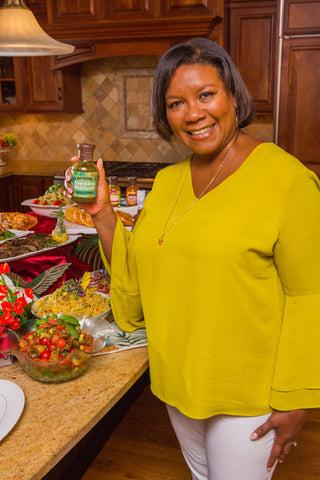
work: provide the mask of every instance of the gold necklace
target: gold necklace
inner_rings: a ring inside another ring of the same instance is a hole
[[[162,245],[164,241],[164,236],[184,217],[205,194],[208,190],[214,183],[222,169],[225,163],[227,158],[235,145],[240,135],[241,131],[239,131],[237,136],[233,143],[224,156],[216,172],[208,184],[205,188],[192,204],[184,211],[180,217],[167,228],[168,223],[174,211],[183,190],[186,180],[189,169],[187,167],[185,176],[180,190],[173,206],[163,228],[162,234],[158,240],[159,245]]]

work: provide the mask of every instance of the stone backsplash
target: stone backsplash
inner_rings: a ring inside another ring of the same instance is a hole
[[[39,173],[39,165],[41,165],[41,172],[45,171],[47,175],[61,175],[70,163],[70,158],[77,153],[77,143],[86,142],[96,144],[95,158],[101,157],[106,161],[175,163],[185,157],[188,152],[184,147],[170,145],[150,132],[150,125],[139,135],[139,119],[135,118],[134,107],[130,104],[127,111],[130,118],[125,118],[126,114],[123,95],[123,85],[118,83],[123,80],[122,72],[132,72],[132,77],[138,76],[142,86],[139,98],[139,104],[136,108],[142,115],[150,115],[150,91],[152,84],[149,73],[157,66],[158,56],[134,56],[132,57],[115,57],[87,62],[83,62],[81,78],[82,86],[83,114],[73,114],[61,113],[10,115],[0,115],[0,135],[11,132],[17,136],[18,144],[4,159],[13,173]],[[258,117],[245,130],[264,141],[273,141],[273,128],[272,117],[267,115]],[[138,125],[136,137],[122,128],[125,122],[129,124],[135,121]],[[135,79],[127,85],[135,85]]]

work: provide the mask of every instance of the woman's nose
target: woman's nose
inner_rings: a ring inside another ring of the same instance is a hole
[[[196,121],[204,116],[204,112],[198,102],[190,102],[188,105],[188,107],[185,116],[185,120],[193,122]]]

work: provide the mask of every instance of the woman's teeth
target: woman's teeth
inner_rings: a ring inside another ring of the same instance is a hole
[[[213,125],[209,126],[200,130],[196,131],[190,131],[189,133],[192,135],[201,135],[206,133],[211,130],[213,126],[211,126]]]

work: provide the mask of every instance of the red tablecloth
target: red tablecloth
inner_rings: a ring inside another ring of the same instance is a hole
[[[63,281],[73,278],[76,279],[81,278],[85,271],[93,271],[92,265],[85,263],[74,255],[74,250],[77,244],[81,241],[81,236],[80,238],[69,244],[46,252],[37,254],[26,258],[10,261],[10,271],[19,275],[29,282],[39,275],[41,273],[51,267],[62,264],[71,263],[71,264],[60,279],[52,285],[45,293],[49,293],[59,287]],[[30,213],[38,218],[38,223],[31,229],[36,233],[40,233],[51,234],[56,224],[56,219],[40,216]]]

